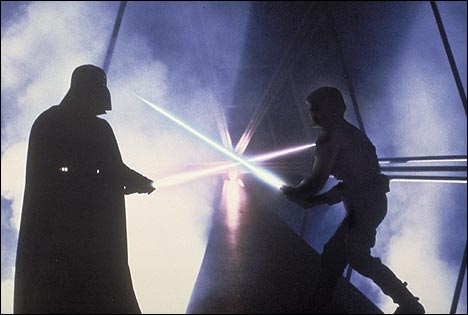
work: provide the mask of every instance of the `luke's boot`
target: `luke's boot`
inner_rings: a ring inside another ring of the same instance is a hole
[[[382,264],[381,263],[378,276],[373,279],[376,284],[381,288],[384,293],[392,298],[394,302],[400,306],[395,310],[395,314],[425,314],[425,310],[422,304],[418,302],[419,298],[415,297],[407,288],[407,282],[401,282],[389,268]]]

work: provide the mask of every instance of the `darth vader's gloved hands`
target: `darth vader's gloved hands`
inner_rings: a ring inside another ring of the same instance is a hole
[[[126,183],[124,187],[125,194],[127,195],[135,193],[141,194],[145,193],[149,194],[153,192],[156,188],[154,184],[154,181],[136,172],[132,171],[128,174],[132,175],[127,178],[127,179]]]
[[[137,193],[141,194],[143,193],[151,194],[156,188],[154,185],[154,181],[148,178],[143,176],[144,179],[142,179],[140,185],[138,186]]]

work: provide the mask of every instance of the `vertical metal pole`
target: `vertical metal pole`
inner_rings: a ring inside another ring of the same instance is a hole
[[[467,269],[467,248],[465,244],[465,249],[464,254],[461,265],[454,294],[451,306],[450,313],[451,314],[455,314],[456,312],[460,296],[464,278],[466,267]]]
[[[466,115],[467,113],[467,100],[466,96],[460,77],[454,58],[448,39],[438,8],[435,1],[430,1],[431,5],[437,24],[440,34],[449,62],[452,71],[458,90]]]
[[[430,1],[430,2],[439,31],[447,56],[455,81],[466,115],[467,113],[467,101],[466,96],[460,77],[455,61],[448,39],[437,5],[435,1]],[[455,314],[457,309],[458,303],[462,288],[465,271],[467,267],[467,249],[465,244],[465,249],[464,254],[460,268],[459,274],[454,294],[450,311],[450,314]]]
[[[126,5],[127,1],[121,1],[118,12],[112,35],[103,65],[103,70],[107,73],[108,71],[112,56],[117,38],[121,23]]]

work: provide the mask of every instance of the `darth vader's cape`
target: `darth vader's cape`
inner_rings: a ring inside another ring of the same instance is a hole
[[[106,121],[94,116],[76,116],[63,105],[53,107],[41,114],[35,122],[31,131],[27,158],[26,181],[16,264],[14,313],[140,313],[132,285],[127,256],[126,222],[124,196],[143,176],[133,171],[123,164],[117,143],[111,127]]]

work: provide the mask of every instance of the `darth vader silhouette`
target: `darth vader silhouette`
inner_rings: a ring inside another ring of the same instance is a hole
[[[16,263],[14,312],[22,313],[140,313],[133,287],[128,263],[126,221],[124,195],[132,193],[150,193],[154,190],[151,180],[132,170],[123,163],[113,131],[108,122],[95,116],[102,114],[111,109],[110,93],[106,86],[106,75],[102,69],[91,65],[83,65],[74,70],[69,91],[59,105],[53,106],[41,114],[34,123],[30,135],[27,160],[26,181]]]

